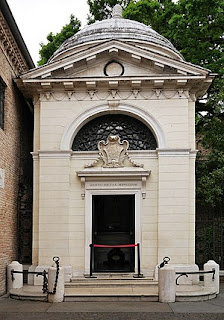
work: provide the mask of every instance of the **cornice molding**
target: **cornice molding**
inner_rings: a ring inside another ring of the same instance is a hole
[[[29,68],[12,34],[8,25],[7,24],[1,11],[0,12],[0,43],[3,51],[7,57],[16,75],[20,74],[29,70]]]
[[[33,160],[44,159],[69,159],[71,158],[72,150],[54,150],[56,151],[48,150],[39,150],[35,152],[31,152],[33,159]]]
[[[187,149],[159,149],[159,148],[156,150],[158,154],[158,157],[184,157],[195,158],[197,153],[197,150]]]

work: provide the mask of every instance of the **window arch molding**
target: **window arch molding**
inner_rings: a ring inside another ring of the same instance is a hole
[[[143,123],[151,130],[155,137],[157,142],[158,148],[166,148],[167,144],[166,143],[165,135],[160,125],[154,117],[144,110],[140,109],[139,107],[122,104],[115,110],[110,110],[112,109],[106,104],[90,108],[84,112],[72,121],[67,127],[64,132],[61,142],[60,149],[63,150],[71,150],[73,141],[75,137],[79,131],[86,123],[95,118],[104,115],[111,113],[116,114],[122,114],[127,115],[133,117],[137,119]]]

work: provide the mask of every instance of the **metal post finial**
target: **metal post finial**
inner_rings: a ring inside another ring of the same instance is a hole
[[[113,7],[112,14],[112,18],[116,19],[118,18],[122,18],[122,13],[123,9],[122,9],[121,5],[117,4]]]

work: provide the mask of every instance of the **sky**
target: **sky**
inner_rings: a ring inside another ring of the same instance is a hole
[[[51,32],[55,33],[60,32],[61,28],[66,24],[69,23],[70,15],[73,14],[82,22],[82,28],[86,25],[89,8],[87,4],[87,0],[7,0],[9,6],[19,29],[34,62],[36,65],[39,58],[39,51],[41,42],[47,43],[46,36]]]

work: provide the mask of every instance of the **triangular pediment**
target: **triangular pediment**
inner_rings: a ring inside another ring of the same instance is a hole
[[[76,50],[67,57],[58,61],[53,62],[32,70],[29,72],[21,76],[22,79],[45,79],[64,78],[62,79],[85,77],[91,77],[138,76],[142,77],[153,75],[166,76],[171,74],[174,75],[190,75],[204,76],[208,74],[208,70],[202,68],[191,64],[179,58],[179,60],[153,52],[148,49],[142,48],[115,40],[102,43],[91,48],[85,48],[82,50]],[[123,66],[125,70],[122,74],[117,73],[113,74],[105,74],[105,66],[112,61],[116,61]]]
[[[75,78],[94,78],[122,76],[125,77],[139,77],[156,76],[156,75],[160,76],[170,74],[177,74],[177,69],[163,66],[155,65],[152,60],[136,61],[133,59],[121,57],[111,57],[105,56],[100,59],[96,59],[90,63],[81,63],[75,67],[76,66],[66,69],[59,69],[55,71],[47,77],[68,79]]]

